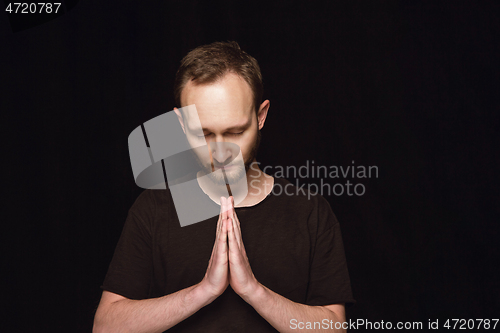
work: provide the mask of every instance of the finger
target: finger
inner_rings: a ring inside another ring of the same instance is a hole
[[[214,259],[214,265],[227,262],[227,228],[225,227],[226,221],[222,219],[223,225],[220,235],[216,242],[216,247]]]
[[[221,235],[223,226],[224,215],[227,215],[227,213],[223,213],[226,211],[225,207],[226,201],[224,197],[221,197],[220,200],[221,205],[220,206],[220,211],[219,218],[217,224],[216,235],[214,244],[212,252],[211,259],[212,261],[212,258],[217,251],[217,246],[220,242]]]
[[[217,241],[218,238],[222,228],[222,213],[223,209],[222,202],[221,200],[221,204],[219,216],[216,227],[216,233],[214,245],[212,254],[214,252],[216,247]],[[221,198],[222,200],[222,197]]]
[[[210,268],[214,257],[217,252],[218,238],[219,240],[220,234],[219,230],[217,230],[214,243],[212,250],[210,260],[209,258],[209,263],[208,268]]]
[[[222,229],[222,223],[223,217],[222,219],[223,206],[221,202],[221,208],[218,221],[217,224],[217,233],[220,233]]]
[[[216,227],[216,235],[213,249],[212,254],[214,253],[216,249],[217,241],[221,232],[222,228],[222,214],[223,210],[222,199],[224,197],[221,197],[221,205],[219,217]]]
[[[227,205],[227,201],[225,197],[221,197],[221,199],[222,217],[223,219],[227,219],[228,218]]]
[[[232,216],[236,221],[239,226],[239,220],[236,213],[234,205],[234,199],[232,196],[230,199],[230,204],[229,204],[231,208],[230,211],[231,218]]]
[[[238,244],[238,247],[241,251],[241,240],[236,229],[236,222],[234,218],[230,218],[231,224],[231,229],[234,236],[237,244]]]
[[[224,256],[227,257],[227,229],[226,225],[227,223],[224,219],[222,228],[218,242],[217,255],[218,259],[222,259],[221,260],[225,259]]]
[[[242,237],[241,228],[239,220],[235,211],[234,204],[234,197],[231,197],[232,215],[234,222],[233,226],[234,226],[235,237],[236,237],[240,245],[240,247],[243,243]]]
[[[223,207],[223,197],[221,197],[220,200],[220,211],[219,215],[218,224],[217,223],[218,230],[221,229],[221,223],[220,225],[222,218],[224,205]]]
[[[228,218],[223,216],[227,215],[227,213],[225,213],[225,198],[223,197],[220,198],[221,201],[219,218],[217,224],[216,240],[218,239],[220,234],[222,231],[223,222],[224,218]]]
[[[239,250],[239,246],[234,233],[234,229],[232,226],[232,222],[228,221],[228,233],[229,250],[229,254],[230,262],[236,263],[240,263],[241,261],[241,254]]]

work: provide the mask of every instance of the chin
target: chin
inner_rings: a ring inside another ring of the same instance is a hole
[[[227,171],[226,172],[226,176],[228,184],[235,184],[241,180],[242,178],[246,177],[246,175],[245,168],[241,167],[235,167],[235,170]],[[214,172],[210,172],[209,171],[208,176],[211,180],[213,182],[218,185],[226,185],[226,182],[222,173],[223,172],[212,173]]]
[[[234,170],[230,170],[232,171],[230,173],[226,173],[226,176],[228,179],[229,184],[233,184],[236,183],[246,176],[246,171],[245,173],[246,168],[240,167],[242,168],[238,167]]]
[[[219,177],[219,176],[213,173],[209,173],[211,174],[208,174],[209,179],[215,184],[218,185],[226,185],[225,180],[223,176]]]

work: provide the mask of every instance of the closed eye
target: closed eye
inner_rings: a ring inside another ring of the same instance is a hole
[[[243,134],[244,132],[243,130],[242,132],[234,133],[227,133],[226,135],[234,136],[238,136]],[[209,133],[207,134],[206,134],[202,136],[198,136],[199,139],[204,138],[209,137],[213,135],[213,133]]]
[[[211,136],[212,134],[213,136],[213,133],[210,133],[206,134],[202,136],[198,136],[198,138],[202,138]]]

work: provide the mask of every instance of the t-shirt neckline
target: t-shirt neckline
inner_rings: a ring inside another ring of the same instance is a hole
[[[273,183],[270,191],[266,196],[256,203],[252,205],[248,206],[243,206],[235,207],[235,209],[250,209],[255,207],[259,205],[263,202],[270,197],[274,196],[273,191],[276,184],[276,177],[272,176],[271,176],[273,180]],[[220,207],[220,205],[215,202],[203,189],[200,185],[197,176],[196,179],[196,183],[197,185],[200,189],[208,198],[211,203],[215,205]]]

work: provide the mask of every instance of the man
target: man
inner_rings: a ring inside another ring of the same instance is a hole
[[[181,107],[195,104],[206,143],[230,143],[239,146],[244,160],[248,194],[235,205],[232,197],[213,198],[206,196],[206,205],[220,205],[220,215],[185,227],[180,227],[170,190],[145,190],[131,208],[103,286],[104,291],[94,320],[94,332],[197,332],[294,332],[304,327],[308,332],[330,330],[345,321],[344,304],[353,302],[339,225],[327,201],[320,196],[309,196],[289,189],[292,185],[284,179],[277,179],[263,173],[256,162],[257,149],[270,104],[269,99],[262,102],[262,80],[258,63],[234,42],[201,46],[190,52],[182,61],[175,82],[176,103]],[[241,171],[225,164],[235,159],[231,150],[215,148],[209,156],[197,155],[204,175],[221,168],[230,179],[241,179]],[[188,142],[194,147],[201,136],[191,132],[189,116],[175,109]],[[209,192],[210,183],[198,181],[201,190]],[[277,187],[288,188],[280,196],[272,191]]]

